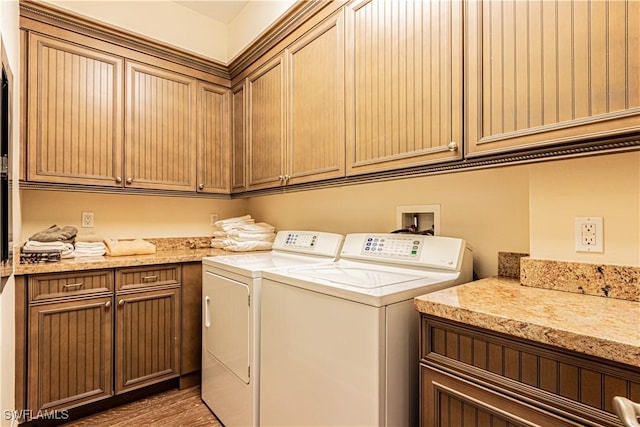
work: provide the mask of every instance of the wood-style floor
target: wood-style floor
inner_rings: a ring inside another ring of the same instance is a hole
[[[222,427],[222,425],[203,403],[200,397],[200,387],[196,386],[183,390],[173,389],[150,397],[120,406],[64,424],[65,427],[129,427],[133,426],[156,427],[176,427],[180,426],[197,427],[203,426],[214,427]]]

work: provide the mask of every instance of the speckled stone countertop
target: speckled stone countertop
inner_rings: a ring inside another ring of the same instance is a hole
[[[415,299],[416,309],[420,312],[482,328],[630,365],[640,368],[640,303],[638,302],[531,287],[521,286],[519,280],[514,278],[493,277],[420,296]]]
[[[30,264],[15,264],[15,274],[20,275],[73,271],[146,265],[190,262],[197,261],[201,261],[203,257],[225,255],[229,255],[230,253],[220,249],[208,248],[186,249],[170,249],[158,251],[154,254],[111,257],[107,256],[86,257],[69,259],[64,259],[57,262]]]

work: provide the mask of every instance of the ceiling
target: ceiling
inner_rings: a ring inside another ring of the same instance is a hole
[[[193,0],[189,1],[183,0],[174,0],[175,3],[220,22],[227,24],[233,19],[248,2],[250,0],[234,0],[230,1],[226,0]]]

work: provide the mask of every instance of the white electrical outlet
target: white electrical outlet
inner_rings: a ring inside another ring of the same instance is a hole
[[[215,226],[215,222],[218,221],[218,214],[216,213],[211,213],[210,216],[210,226]]]
[[[578,252],[590,252],[603,253],[603,242],[604,238],[603,231],[603,217],[575,217],[575,250]]]
[[[85,228],[90,228],[94,227],[94,213],[92,212],[82,212],[81,221],[82,227]]]

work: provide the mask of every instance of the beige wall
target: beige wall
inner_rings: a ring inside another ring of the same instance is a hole
[[[441,234],[464,238],[474,249],[474,268],[481,278],[497,274],[497,251],[529,252],[529,201],[528,197],[529,179],[529,166],[508,167],[367,184],[258,197],[249,200],[249,212],[255,217],[273,224],[279,229],[317,229],[341,233],[364,232],[389,232],[396,229],[396,206],[404,205],[439,204],[441,209]]]
[[[149,237],[191,237],[211,235],[210,214],[217,213],[221,218],[244,215],[249,201],[242,199],[237,200],[125,195],[80,193],[55,191],[22,190],[22,217],[23,227],[22,238],[23,242],[31,235],[52,225],[72,225],[79,228],[79,234],[93,234],[108,238]],[[94,213],[94,228],[80,228],[81,211],[90,211]]]
[[[531,256],[535,258],[595,263],[602,263],[640,266],[640,152],[628,153],[536,164],[530,167],[530,230]],[[604,232],[604,253],[575,252],[574,235],[575,216],[602,216]]]

